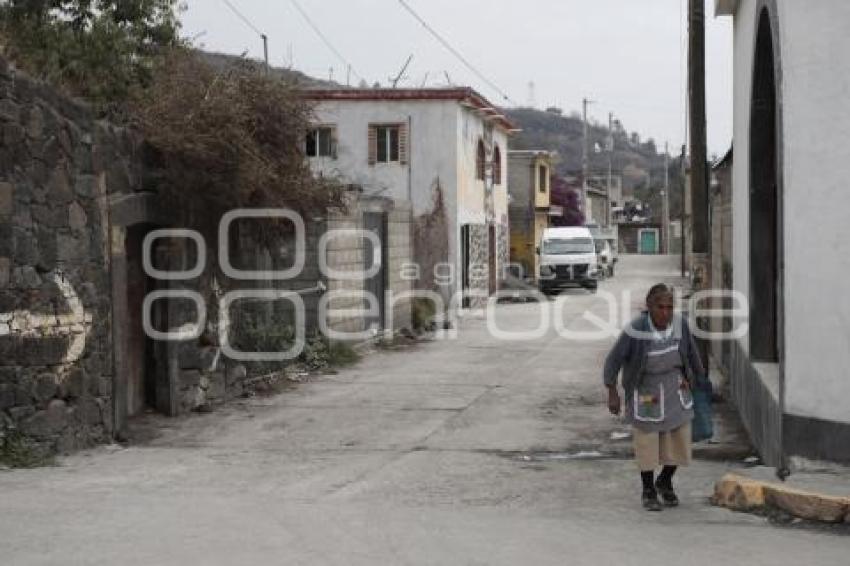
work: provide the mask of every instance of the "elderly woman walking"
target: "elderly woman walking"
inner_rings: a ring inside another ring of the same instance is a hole
[[[704,369],[694,340],[686,321],[681,316],[674,316],[674,295],[672,289],[663,283],[651,287],[646,299],[647,310],[628,325],[606,358],[604,370],[604,383],[608,390],[608,407],[611,414],[620,415],[622,404],[617,384],[619,372],[623,369],[622,385],[625,393],[625,419],[632,425],[635,456],[642,480],[642,504],[648,511],[660,511],[659,493],[665,506],[678,506],[678,498],[673,488],[672,478],[679,466],[687,466],[691,460],[691,421],[693,417],[693,389],[704,377]],[[661,470],[656,480],[654,473],[660,466]]]

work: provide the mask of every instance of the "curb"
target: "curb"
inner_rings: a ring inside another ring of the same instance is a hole
[[[770,508],[780,509],[795,517],[808,520],[829,523],[850,522],[850,497],[837,497],[805,491],[778,484],[755,480],[731,473],[726,475],[715,485],[715,492],[711,499],[712,504],[734,510],[749,512]]]

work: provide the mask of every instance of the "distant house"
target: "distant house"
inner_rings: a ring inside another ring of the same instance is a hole
[[[614,223],[614,208],[624,206],[622,180],[622,176],[613,174],[609,176],[604,175],[588,176],[588,223],[594,223],[603,227],[608,227]]]
[[[844,0],[805,2],[774,0],[717,0],[716,14],[731,17],[734,28],[734,160],[732,164],[732,288],[748,299],[744,307],[749,332],[741,338],[729,340],[730,353],[728,365],[734,397],[753,440],[765,460],[773,466],[790,467],[796,458],[850,462],[850,347],[850,295],[846,289],[850,269],[850,240],[847,236],[847,165],[850,161],[850,97],[850,37],[847,33],[850,4]]]
[[[539,257],[535,250],[541,241],[543,230],[549,226],[552,212],[550,178],[552,167],[553,153],[545,150],[524,150],[508,152],[509,172],[508,184],[509,200],[510,246],[510,261],[512,265],[522,266],[522,277],[536,278],[539,271]]]
[[[587,222],[605,226],[609,225],[609,201],[607,189],[588,186],[587,191],[588,214]]]
[[[508,262],[509,230],[508,226],[507,165],[508,136],[517,128],[500,110],[471,88],[427,88],[423,89],[322,89],[305,91],[304,96],[315,104],[316,130],[307,137],[306,150],[313,169],[320,174],[334,176],[361,190],[364,198],[381,197],[392,203],[406,203],[413,215],[412,234],[413,262],[392,266],[394,273],[388,277],[409,279],[416,288],[439,292],[448,304],[461,291],[486,296],[497,291],[500,274]]]
[[[618,248],[620,253],[629,254],[640,254],[649,255],[658,254],[662,252],[661,231],[661,224],[652,222],[643,219],[642,221],[624,222],[618,224]]]

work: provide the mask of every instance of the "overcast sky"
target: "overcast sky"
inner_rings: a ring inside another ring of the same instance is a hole
[[[676,154],[685,134],[686,0],[407,0],[408,4],[474,66],[498,91],[465,67],[396,0],[230,0],[252,25],[269,36],[269,55],[272,66],[289,66],[314,76],[347,82],[347,63],[352,66],[351,84],[357,84],[360,78],[386,86],[412,53],[413,59],[399,86],[446,86],[446,73],[454,84],[473,86],[497,105],[561,106],[567,113],[580,110],[583,96],[595,101],[588,111],[593,119],[604,122],[612,111],[627,129],[655,139],[660,149],[667,140]],[[731,142],[732,20],[713,17],[713,0],[707,0],[707,92],[709,153],[723,154]],[[210,50],[262,58],[262,41],[255,31],[231,11],[223,0],[189,0],[182,16],[184,36],[195,38],[195,44]],[[295,7],[298,3],[341,56],[327,46]]]

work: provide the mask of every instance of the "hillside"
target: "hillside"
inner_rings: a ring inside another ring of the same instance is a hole
[[[544,149],[558,152],[558,157],[555,167],[557,175],[579,177],[581,172],[583,127],[581,118],[576,114],[567,116],[551,111],[542,111],[530,108],[505,109],[506,114],[523,130],[511,138],[510,149]],[[648,202],[656,214],[661,212],[661,197],[660,192],[664,182],[664,158],[651,138],[644,140],[637,132],[629,132],[616,122],[613,131],[614,150],[612,160],[613,175],[622,175],[624,191],[633,193],[636,199]],[[593,176],[606,175],[608,168],[608,155],[605,149],[609,133],[607,125],[591,123],[589,127],[589,174]],[[680,205],[679,158],[670,160],[671,212],[674,217],[679,213]]]
[[[314,78],[297,70],[271,66],[271,75],[279,77],[287,82],[306,88],[310,88],[331,87],[336,88],[341,86],[336,83]],[[225,69],[231,66],[239,64],[246,61],[243,57],[215,52],[203,51],[196,52],[206,63],[217,69]],[[257,65],[262,65],[262,62],[252,59],[246,59],[250,62]]]

